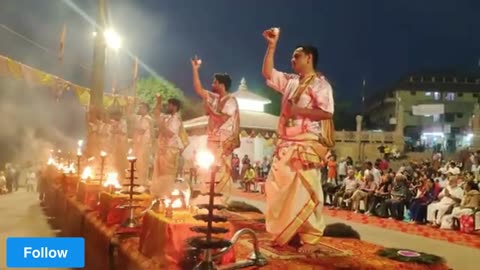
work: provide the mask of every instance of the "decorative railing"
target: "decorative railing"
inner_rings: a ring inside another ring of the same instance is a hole
[[[357,142],[359,141],[365,143],[394,143],[397,141],[401,141],[404,139],[394,132],[385,132],[363,131],[358,132],[354,131],[337,131],[335,134],[335,140],[338,142]]]

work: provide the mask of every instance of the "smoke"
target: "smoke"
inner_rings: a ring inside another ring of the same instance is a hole
[[[0,77],[0,150],[0,169],[7,163],[23,165],[45,161],[52,149],[61,149],[65,151],[75,151],[76,141],[84,135],[84,116],[83,109],[75,98],[72,93],[66,93],[57,103],[50,90],[37,86],[29,87],[25,82],[4,77]]]

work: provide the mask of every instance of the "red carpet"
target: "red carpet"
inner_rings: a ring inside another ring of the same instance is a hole
[[[327,208],[324,208],[324,213],[329,216],[354,222],[383,228],[421,236],[437,240],[445,241],[457,244],[476,248],[480,248],[480,234],[469,234],[461,233],[457,231],[443,230],[422,225],[410,224],[405,222],[363,215],[364,214],[357,214],[351,211],[341,210],[331,210]],[[239,190],[235,190],[234,193],[235,196],[243,197],[251,200],[255,200],[264,202],[266,198],[264,194],[243,192]]]

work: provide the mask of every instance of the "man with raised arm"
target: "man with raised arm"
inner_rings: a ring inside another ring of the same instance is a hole
[[[282,108],[278,127],[279,141],[276,147],[272,168],[267,178],[266,187],[267,204],[266,209],[266,221],[267,231],[275,235],[274,244],[281,246],[288,244],[297,247],[300,253],[312,253],[318,251],[316,246],[322,235],[325,227],[322,214],[323,196],[319,169],[327,154],[332,130],[325,132],[326,128],[332,127],[331,121],[334,110],[334,103],[330,83],[316,70],[318,55],[316,47],[305,45],[297,46],[293,52],[291,59],[291,63],[294,73],[290,74],[277,71],[274,67],[274,55],[281,29],[273,28],[262,33],[268,45],[264,60],[262,72],[268,86],[282,94]]]
[[[207,143],[208,149],[215,155],[215,164],[219,165],[220,167],[216,176],[216,186],[215,191],[224,195],[224,203],[228,202],[230,196],[232,180],[231,169],[231,155],[234,150],[240,146],[239,131],[239,110],[236,98],[228,93],[232,82],[229,74],[215,74],[211,85],[212,91],[208,91],[203,88],[201,82],[199,75],[199,69],[202,61],[195,57],[192,62],[194,88],[197,94],[204,100],[206,112],[209,116],[207,132]]]

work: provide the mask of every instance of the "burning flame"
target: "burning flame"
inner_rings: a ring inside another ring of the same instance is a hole
[[[168,207],[170,206],[171,202],[171,200],[167,198],[167,199],[164,200],[165,206]]]
[[[181,199],[177,198],[172,204],[172,208],[180,208],[182,207],[182,203]]]
[[[172,191],[171,195],[174,196],[179,196],[180,195],[180,191],[177,189],[176,189]]]
[[[187,207],[191,205],[189,204],[190,202],[191,193],[190,189],[187,189],[182,191],[185,201]]]
[[[56,167],[56,162],[54,158],[52,157],[50,157],[47,162],[47,165],[55,165]]]
[[[78,146],[78,148],[82,148],[83,144],[83,140],[79,140],[77,144]]]
[[[100,153],[101,157],[106,157],[107,155],[108,154],[104,151],[100,151],[102,152]]]
[[[68,166],[66,165],[61,164],[62,168],[63,172],[66,173],[74,173],[76,172],[75,165],[72,163],[71,162]]]
[[[135,156],[133,156],[133,152],[131,148],[130,148],[128,152],[128,154],[127,159],[130,160],[134,160],[135,158]]]
[[[81,176],[81,179],[85,180],[90,178],[91,179],[92,179],[94,175],[93,176],[93,172],[90,166],[87,166],[84,170]]]
[[[113,172],[109,172],[108,174],[107,172],[107,177],[105,182],[103,184],[104,187],[114,186],[113,187],[118,189],[122,187],[119,182],[118,179],[118,173]]]
[[[212,164],[214,163],[215,159],[214,155],[211,152],[207,151],[204,150],[197,153],[196,157],[196,161],[199,166],[204,169],[209,169]]]

